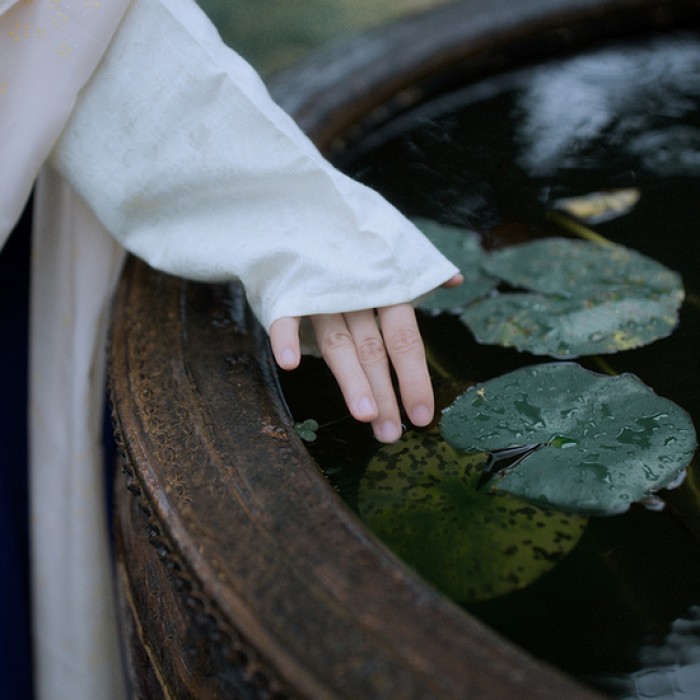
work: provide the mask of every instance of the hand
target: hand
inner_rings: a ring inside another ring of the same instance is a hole
[[[391,379],[390,363],[398,379],[401,401],[411,422],[418,427],[431,423],[434,412],[434,399],[423,346],[413,307],[406,303],[373,310],[369,309],[341,314],[321,314],[310,318],[321,353],[336,379],[350,412],[358,421],[371,422],[375,437],[382,442],[393,442],[401,438],[402,428],[399,407]],[[300,361],[299,334],[299,318],[286,317],[275,320],[270,330],[271,349],[279,366],[286,370],[296,369]],[[461,275],[457,275],[444,285],[451,287],[462,283]]]

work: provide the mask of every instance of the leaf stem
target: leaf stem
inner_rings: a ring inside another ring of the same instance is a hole
[[[610,376],[617,376],[618,372],[605,360],[599,355],[594,355],[592,359],[598,367],[600,369],[605,373]]]
[[[557,211],[547,211],[546,218],[572,233],[586,240],[602,245],[612,246],[612,242],[579,222]]]
[[[425,350],[427,365],[437,374],[444,379],[451,379],[451,374],[437,358],[434,352],[426,342],[425,345]]]
[[[347,420],[352,417],[349,413],[340,417],[326,422],[318,425],[318,430],[328,427]]]

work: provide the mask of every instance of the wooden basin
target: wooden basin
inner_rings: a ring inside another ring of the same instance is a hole
[[[265,337],[248,310],[240,287],[197,285],[158,273],[131,259],[124,274],[116,301],[111,350],[111,391],[124,477],[118,476],[116,492],[117,565],[129,668],[138,698],[462,698],[490,700],[526,698],[582,700],[599,696],[511,645],[428,586],[374,538],[329,485],[297,437],[280,391]],[[351,147],[368,131],[418,102],[488,73],[590,44],[602,38],[697,21],[700,3],[687,1],[609,0],[467,0],[406,20],[334,48],[275,81],[274,93],[327,154]]]

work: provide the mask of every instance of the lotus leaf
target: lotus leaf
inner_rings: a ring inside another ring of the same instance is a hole
[[[673,402],[658,396],[632,374],[611,377],[586,370],[573,363],[551,363],[522,368],[470,388],[443,412],[440,427],[443,437],[459,451],[496,453],[507,448],[533,446],[519,460],[496,475],[490,482],[493,487],[539,504],[577,512],[601,514],[623,512],[634,502],[652,498],[656,492],[677,482],[692,459],[696,444],[695,430],[687,413]]]
[[[511,285],[531,292],[504,293],[477,301],[464,311],[461,318],[480,342],[497,344],[561,358],[570,358],[582,355],[611,353],[644,345],[670,334],[678,323],[678,311],[684,296],[681,277],[657,262],[622,246],[556,238],[547,238],[509,247],[491,254],[481,264],[488,273],[499,277]]]
[[[475,232],[462,228],[441,224],[433,220],[422,218],[416,218],[412,221],[442,253],[459,268],[465,279],[459,287],[450,289],[439,289],[419,303],[420,308],[427,311],[436,312],[447,310],[458,310],[491,291],[498,283],[497,279],[484,273],[480,265],[486,254],[481,245],[479,236]]]
[[[549,570],[575,546],[584,531],[587,519],[533,506],[504,493],[494,494],[476,489],[487,456],[459,454],[441,439],[437,430],[419,432],[408,432],[398,443],[383,446],[372,459],[359,485],[358,504],[360,513],[370,529],[425,578],[453,599],[463,603],[490,598],[527,586]]]
[[[669,335],[677,323],[678,298],[668,295],[657,299],[633,297],[615,299],[604,293],[581,299],[563,299],[536,293],[508,293],[486,298],[465,310],[460,319],[468,325],[478,342],[529,351],[533,354],[565,359],[586,355],[609,354],[642,346],[652,341]]]
[[[614,244],[600,244],[589,241],[560,238],[544,238],[508,247],[490,254],[482,265],[487,271],[514,286],[566,298],[578,298],[592,294],[609,293],[614,299],[622,295],[636,295],[649,298],[675,294],[682,299],[682,285],[679,275],[652,259],[628,248]]]

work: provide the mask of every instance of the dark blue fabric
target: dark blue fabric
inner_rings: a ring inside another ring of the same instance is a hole
[[[29,596],[27,454],[26,416],[27,412],[28,294],[30,235],[30,217],[27,211],[0,255],[0,340],[2,351],[0,366],[0,679],[0,700],[29,700],[32,696]]]

